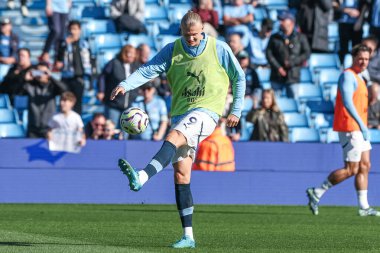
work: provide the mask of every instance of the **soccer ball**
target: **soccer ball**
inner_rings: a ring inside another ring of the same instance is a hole
[[[121,129],[129,134],[135,135],[138,134],[142,133],[147,127],[149,122],[149,118],[146,112],[139,108],[133,107],[124,111],[121,115],[120,119],[120,123]]]

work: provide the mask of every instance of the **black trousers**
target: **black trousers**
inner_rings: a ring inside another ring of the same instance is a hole
[[[354,24],[346,23],[339,23],[339,37],[340,39],[339,44],[340,48],[339,53],[339,57],[342,64],[343,64],[345,55],[349,53],[349,43],[351,40],[352,44],[352,47],[356,45],[357,44],[361,43],[363,34],[363,30],[356,31],[355,32],[353,28]]]
[[[75,105],[74,106],[73,111],[77,112],[80,116],[82,112],[82,101],[84,90],[84,82],[83,78],[78,77],[74,77],[72,78],[63,78],[62,80],[67,86],[69,90],[70,91],[74,94],[77,100]]]
[[[52,16],[48,17],[48,26],[50,31],[45,43],[43,51],[44,53],[48,53],[50,51],[52,44],[56,53],[57,53],[59,44],[64,38],[66,27],[68,20],[68,14],[53,12]]]

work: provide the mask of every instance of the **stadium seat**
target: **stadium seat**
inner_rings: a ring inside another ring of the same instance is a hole
[[[108,9],[104,8],[106,7],[98,6],[85,6],[82,11],[81,14],[81,19],[85,18],[100,19],[105,19],[109,17]]]
[[[168,12],[169,19],[171,23],[180,23],[180,22],[182,18],[188,11],[192,9],[192,5],[190,4],[174,4],[176,5],[170,4]]]
[[[260,83],[265,82],[270,82],[270,77],[271,69],[267,68],[260,68],[256,70],[258,77],[258,78],[260,82]]]
[[[255,7],[257,8],[253,8],[253,10],[254,20],[261,23],[262,20],[268,17],[268,14],[266,9],[262,7]]]
[[[315,129],[309,128],[299,127],[301,128],[295,127],[297,128],[293,128],[290,133],[290,141],[295,143],[296,142],[319,142],[320,140],[319,132]]]
[[[100,50],[105,49],[110,49],[121,48],[122,44],[120,37],[120,35],[116,34],[97,34],[92,36],[91,36],[89,41],[92,55],[93,54],[97,54]]]
[[[17,123],[18,121],[17,113],[12,109],[0,109],[0,123]]]
[[[288,8],[288,0],[267,0],[263,2],[265,3],[264,4],[267,8],[268,9],[276,9],[287,10]]]
[[[155,42],[156,48],[158,51],[162,49],[163,47],[169,43],[174,42],[178,37],[179,39],[179,35],[158,35],[156,38]]]
[[[370,129],[370,139],[371,143],[380,143],[380,130],[376,129]]]
[[[329,143],[334,143],[339,142],[339,139],[338,132],[335,132],[332,128],[328,128],[326,132],[326,139],[325,137],[326,141],[324,142]]]
[[[343,65],[345,69],[351,67],[352,63],[352,56],[350,54],[346,54],[344,58],[344,60]]]
[[[310,71],[309,68],[303,67],[302,69],[301,67],[300,76],[300,83],[311,83],[312,81],[312,76]]]
[[[153,22],[168,21],[169,19],[167,9],[163,6],[161,6],[157,4],[147,4],[145,5],[144,14],[145,22]]]
[[[318,113],[333,114],[334,112],[334,106],[332,102],[330,101],[326,101],[322,100],[320,101],[307,101],[306,104],[307,108],[308,108],[310,113]]]
[[[292,98],[290,98],[280,97],[276,99],[277,104],[282,112],[298,112],[298,106],[296,100]]]
[[[312,127],[316,129],[319,129],[332,127],[333,124],[334,114],[315,113],[311,114],[310,113],[310,117],[309,121],[311,126]]]
[[[342,72],[340,70],[336,69],[321,69],[318,74],[318,84],[324,88],[325,88],[333,84],[337,84],[340,76]]]
[[[169,6],[167,5],[176,4],[192,4],[192,0],[163,0],[165,4],[165,5]]]
[[[135,47],[137,47],[141,44],[143,43],[149,45],[150,48],[155,49],[155,43],[153,37],[145,34],[129,34],[128,36],[124,36],[124,40],[123,41],[123,37],[121,38],[123,46],[124,45],[129,44]],[[122,36],[124,35],[120,35]]]
[[[339,34],[338,27],[338,23],[336,22],[330,22],[328,26],[328,34],[329,50],[333,52],[337,52],[338,50]]]
[[[300,83],[302,84],[297,84],[292,87],[294,94],[295,98],[301,101],[302,102],[310,100],[322,100],[322,92],[319,86],[311,84],[304,84]]]
[[[329,100],[333,102],[335,105],[335,101],[337,94],[338,85],[333,85],[329,88],[328,92],[328,96]]]
[[[13,105],[15,109],[19,112],[23,110],[24,110],[28,109],[28,105],[29,97],[25,95],[15,95],[13,99]]]
[[[4,124],[0,124],[0,138],[20,138],[25,137],[25,133],[23,128],[22,125],[21,125],[14,123],[8,123]]]
[[[4,81],[3,80],[3,79],[8,72],[9,68],[10,70],[11,65],[1,64],[0,65],[0,82]]]
[[[285,121],[288,127],[288,128],[301,127],[308,127],[308,121],[306,115],[304,114],[299,113],[295,112],[290,112],[288,113],[284,113],[284,115]]]
[[[0,109],[10,109],[11,107],[10,99],[9,98],[8,94],[0,94]]]
[[[87,38],[94,34],[116,33],[115,23],[111,20],[87,20],[82,22],[82,33],[85,38]]]
[[[310,54],[309,62],[309,67],[313,74],[323,68],[332,68],[339,69],[340,67],[340,63],[337,54],[316,53],[315,53]]]

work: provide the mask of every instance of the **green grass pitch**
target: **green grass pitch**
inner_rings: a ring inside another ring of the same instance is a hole
[[[320,216],[312,216],[306,206],[243,206],[199,205],[195,206],[194,223],[194,231],[198,248],[191,250],[170,249],[169,245],[179,238],[182,232],[178,215],[174,205],[66,205],[44,204],[0,204],[0,252],[40,252],[53,253],[66,252],[70,253],[85,252],[93,253],[98,252],[106,253],[111,252],[233,252],[367,252],[380,252],[380,217],[357,217],[357,207],[320,207]]]

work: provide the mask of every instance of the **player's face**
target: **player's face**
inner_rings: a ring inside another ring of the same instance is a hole
[[[359,52],[355,58],[354,56],[353,63],[353,68],[356,68],[359,72],[363,72],[367,67],[369,62],[370,54],[369,52]]]
[[[183,27],[182,30],[182,35],[189,46],[198,46],[203,38],[202,31],[203,33],[203,26],[201,23],[197,23],[188,27]]]

